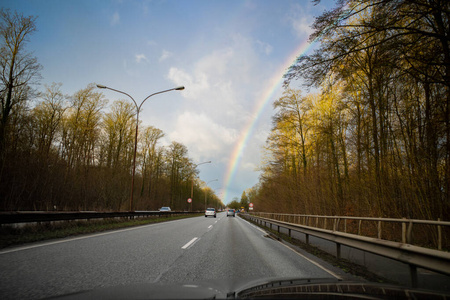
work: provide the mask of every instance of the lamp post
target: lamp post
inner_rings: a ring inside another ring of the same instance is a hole
[[[136,161],[137,143],[139,116],[140,110],[144,102],[149,98],[155,95],[175,90],[184,90],[184,86],[181,86],[166,90],[154,93],[148,96],[141,102],[139,106],[138,105],[136,101],[128,94],[122,91],[111,88],[103,85],[97,84],[97,87],[101,89],[107,89],[123,94],[127,96],[132,100],[135,105],[136,109],[136,120],[135,137],[134,150],[133,161],[132,180],[131,184],[130,207],[130,211],[134,210],[133,209],[133,199],[134,185],[135,169]]]
[[[207,201],[207,188],[209,183],[211,182],[218,181],[218,179],[214,179],[216,180],[212,180],[206,183],[205,194],[205,209],[206,211]]]

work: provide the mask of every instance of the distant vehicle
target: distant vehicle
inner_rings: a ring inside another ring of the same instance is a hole
[[[161,212],[170,212],[171,210],[171,208],[169,207],[162,207],[158,210]]]
[[[233,209],[228,209],[227,212],[227,217],[230,216],[236,217],[235,216],[235,210]]]
[[[215,208],[207,208],[205,212],[205,217],[212,216],[215,218],[216,218],[216,212]]]

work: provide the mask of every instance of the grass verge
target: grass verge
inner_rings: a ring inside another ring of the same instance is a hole
[[[183,215],[179,216],[155,218],[156,217],[133,219],[114,219],[73,221],[69,221],[48,223],[44,223],[33,225],[26,225],[20,228],[16,228],[9,226],[0,226],[0,249],[15,245],[52,239],[60,238],[117,229],[129,227],[138,226],[169,221],[199,216],[203,214],[193,215]]]

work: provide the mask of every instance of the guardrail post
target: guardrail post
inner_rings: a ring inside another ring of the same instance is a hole
[[[341,245],[340,243],[336,243],[336,255],[337,259],[340,259],[341,257]]]
[[[305,234],[305,240],[306,244],[310,245],[309,244],[309,234]]]
[[[291,229],[289,227],[288,232],[289,237],[291,237]]]
[[[410,269],[411,283],[413,288],[417,288],[418,286],[417,268],[415,265],[409,265]]]

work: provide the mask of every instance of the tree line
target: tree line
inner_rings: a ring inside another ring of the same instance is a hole
[[[318,45],[312,54],[299,57],[285,75],[285,90],[282,97],[274,101],[273,127],[266,143],[264,160],[261,165],[261,175],[252,200],[257,210],[326,215],[347,215],[420,218],[425,219],[449,219],[450,203],[450,2],[437,0],[340,0],[335,8],[317,17],[313,25],[314,32],[309,38]],[[305,84],[303,90],[290,88],[289,84],[300,78]]]
[[[119,100],[109,104],[107,98],[91,84],[69,96],[62,93],[62,84],[53,83],[38,92],[34,87],[40,81],[39,72],[42,67],[26,48],[29,38],[35,30],[35,17],[28,17],[2,9],[0,13],[0,36],[1,40],[0,65],[1,76],[0,87],[1,108],[0,123],[0,210],[86,210],[109,211],[128,210],[131,187],[131,178],[136,118],[134,105],[126,100]],[[222,207],[221,200],[198,177],[196,166],[189,156],[187,147],[174,141],[168,146],[159,145],[164,132],[152,126],[139,126],[133,210],[155,210],[162,206],[169,206],[174,210],[203,210],[205,192],[209,206]],[[193,191],[195,197],[191,208],[187,201]]]

